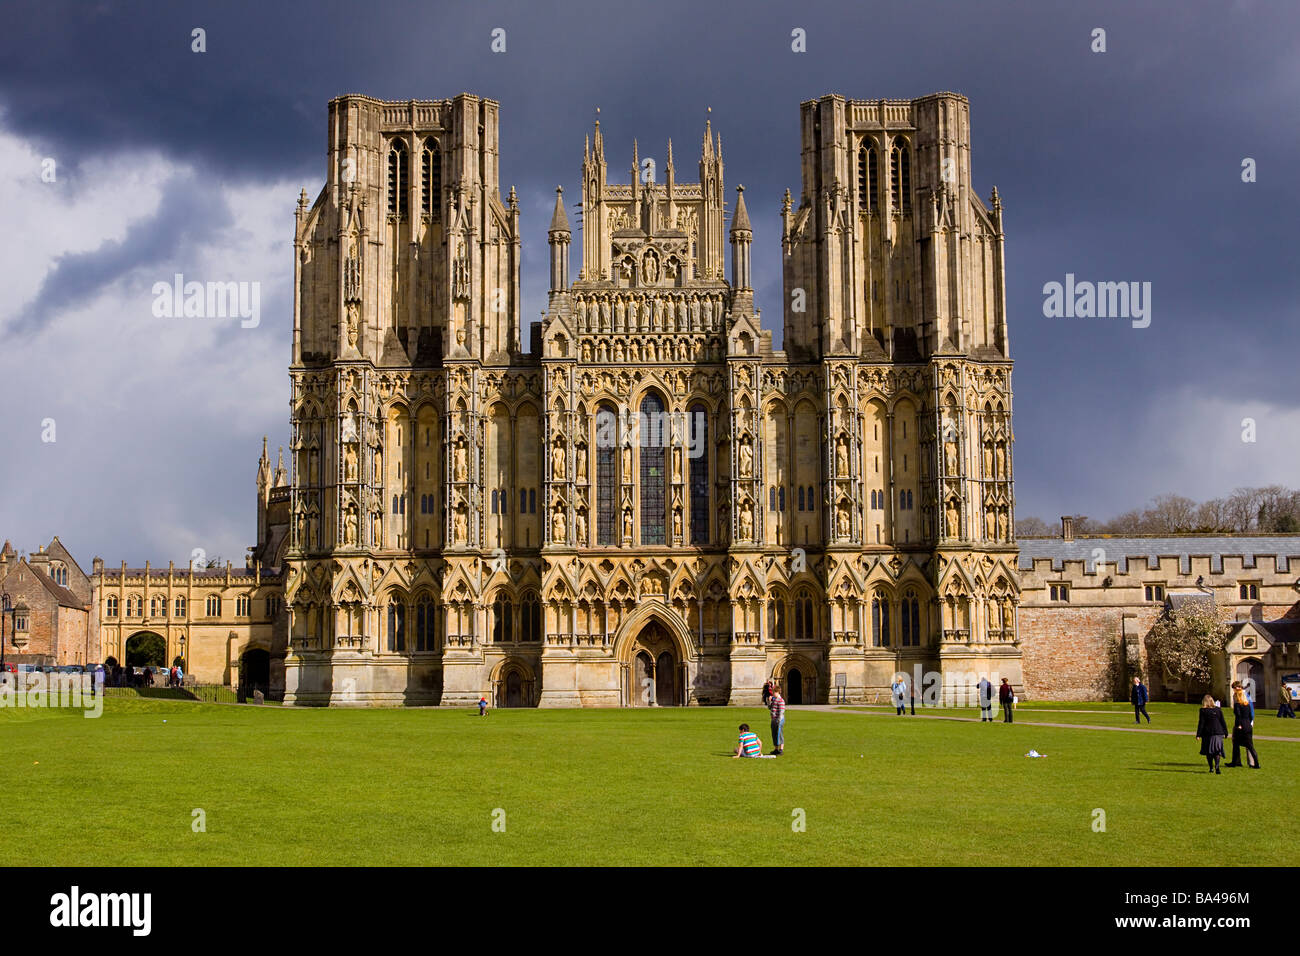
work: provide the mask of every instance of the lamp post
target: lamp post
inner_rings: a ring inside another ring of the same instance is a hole
[[[188,662],[185,656],[186,637],[182,634],[179,638],[179,645],[181,660],[182,673],[188,673]]]

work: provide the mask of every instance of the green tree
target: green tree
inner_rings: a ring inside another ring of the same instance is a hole
[[[1181,683],[1185,703],[1189,698],[1192,688],[1202,689],[1208,687],[1211,679],[1211,656],[1224,648],[1228,627],[1220,610],[1207,595],[1205,600],[1186,601],[1177,610],[1169,609],[1154,625],[1147,637],[1147,645],[1152,665],[1159,668],[1166,684]]]

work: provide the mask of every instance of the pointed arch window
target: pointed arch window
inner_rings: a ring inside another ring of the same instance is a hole
[[[873,646],[880,647],[889,647],[891,642],[890,634],[889,605],[887,600],[878,594],[872,601],[872,622]]]
[[[859,151],[858,158],[858,182],[859,208],[865,210],[876,212],[878,207],[878,178],[877,155],[874,145],[866,141]]]
[[[689,471],[690,481],[690,532],[692,544],[707,544],[709,536],[708,448],[709,444],[707,411],[703,405],[695,404],[689,410],[688,428],[692,429],[690,447],[698,452],[690,461]]]
[[[641,545],[661,545],[666,543],[665,475],[664,471],[665,453],[664,402],[654,392],[646,395],[641,404],[639,425],[640,441],[640,461],[639,490],[641,510]]]
[[[432,222],[439,222],[441,202],[441,157],[436,139],[428,139],[425,144],[421,158],[421,213]]]
[[[769,629],[773,639],[778,642],[784,642],[786,638],[786,609],[785,602],[781,596],[774,594],[769,597]]]
[[[390,652],[404,652],[406,648],[405,631],[405,606],[398,597],[394,597],[389,600],[388,609],[387,647]]]
[[[891,198],[894,208],[908,213],[911,209],[910,186],[910,162],[908,144],[902,136],[894,138],[891,154]]]
[[[612,545],[616,543],[616,528],[617,441],[616,414],[610,406],[603,405],[597,410],[595,443],[596,449],[596,517],[598,545]]]
[[[498,594],[494,606],[494,618],[492,639],[494,643],[499,643],[513,641],[513,634],[512,605],[503,594]]]
[[[387,182],[388,192],[387,207],[389,215],[401,219],[407,219],[409,212],[409,201],[407,185],[408,170],[406,145],[399,140],[393,140],[388,155]]]
[[[428,595],[422,595],[416,606],[416,643],[415,650],[419,652],[434,651],[436,647],[435,639],[436,631],[435,605]]]
[[[900,608],[901,630],[901,640],[902,646],[919,646],[921,642],[921,636],[919,620],[919,601],[914,591],[909,591],[903,598]]]

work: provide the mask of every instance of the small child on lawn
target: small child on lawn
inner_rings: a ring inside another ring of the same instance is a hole
[[[748,724],[741,724],[739,728],[740,734],[738,745],[732,757],[759,758],[767,756],[762,753],[762,745],[757,735],[751,732]]]

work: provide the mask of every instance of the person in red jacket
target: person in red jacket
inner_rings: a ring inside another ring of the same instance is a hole
[[[1007,678],[1002,678],[999,690],[999,701],[1003,707],[1004,717],[1004,722],[1008,723],[1013,722],[1013,707],[1015,698],[1014,691]]]

